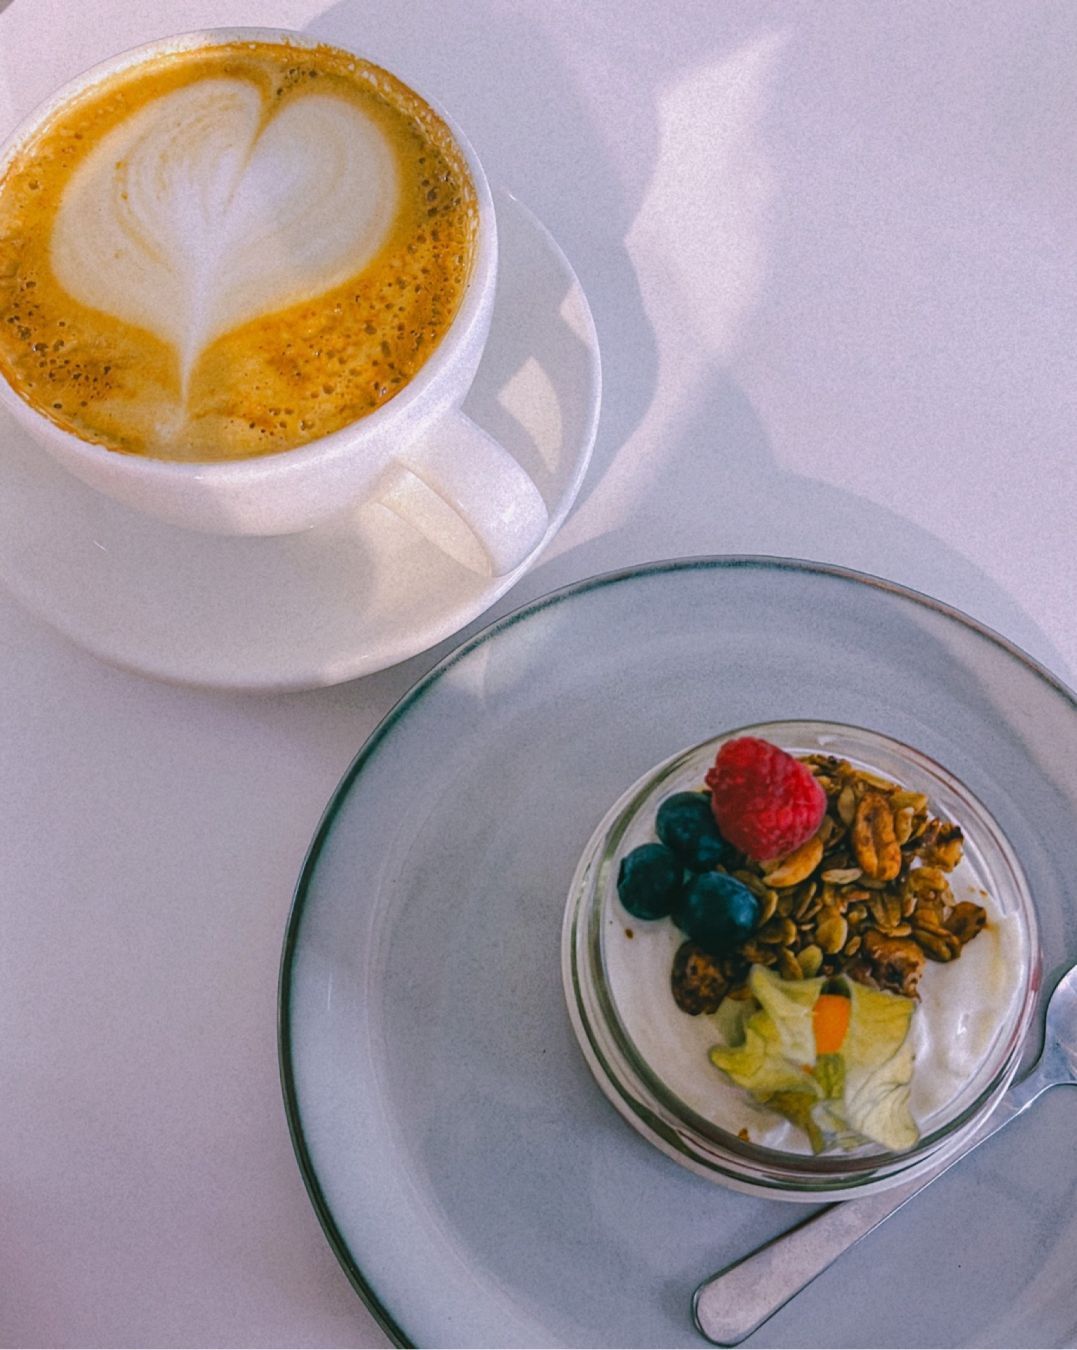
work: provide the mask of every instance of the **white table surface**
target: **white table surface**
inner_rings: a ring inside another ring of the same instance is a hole
[[[549,225],[577,269],[594,311],[605,365],[604,405],[592,468],[574,512],[544,557],[491,614],[585,575],[654,558],[716,552],[767,552],[843,563],[928,591],[1000,631],[1071,683],[1077,665],[1074,418],[1077,383],[1077,7],[1066,0],[623,4],[480,0],[160,0],[0,0],[0,129],[10,126],[56,85],[115,51],[172,31],[235,23],[283,25],[341,41],[413,76],[466,126],[494,182],[509,187]],[[278,1082],[274,1012],[280,943],[298,867],[326,800],[365,736],[444,648],[351,684],[307,694],[244,696],[175,688],[109,669],[0,596],[0,1342],[6,1345],[385,1345],[324,1241],[292,1156]]]

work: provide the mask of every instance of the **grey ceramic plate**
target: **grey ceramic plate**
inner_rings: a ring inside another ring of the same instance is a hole
[[[562,905],[577,858],[607,806],[650,765],[727,727],[777,718],[817,718],[871,727],[915,746],[947,766],[988,806],[1019,854],[1038,904],[1047,988],[1077,954],[1077,701],[1068,689],[1003,640],[947,607],[892,585],[823,566],[774,559],[714,559],[661,564],[580,583],[507,617],[464,645],[414,688],[363,747],[330,804],[302,872],[283,950],[280,1019],[282,1078],[295,1147],[315,1207],[345,1270],[395,1339],[436,1345],[695,1345],[689,1295],[700,1279],[804,1217],[804,1209],[736,1194],[687,1173],[639,1138],[603,1099],[568,1028],[558,967]],[[1077,1337],[1077,1139],[1074,1092],[1060,1089],[908,1207],[779,1313],[749,1343],[772,1345],[1068,1345]]]

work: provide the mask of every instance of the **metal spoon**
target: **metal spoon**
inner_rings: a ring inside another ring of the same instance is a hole
[[[1060,1084],[1077,1085],[1077,965],[1064,974],[1052,995],[1046,1012],[1044,1049],[1038,1061],[1021,1081],[1012,1085],[967,1149],[928,1174],[870,1197],[837,1203],[700,1283],[693,1296],[693,1317],[698,1330],[716,1345],[731,1346],[739,1344],[842,1254],[956,1162],[1022,1112],[1046,1089]]]

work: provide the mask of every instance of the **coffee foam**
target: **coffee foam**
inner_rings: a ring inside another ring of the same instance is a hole
[[[393,153],[380,129],[356,106],[339,97],[308,93],[267,119],[258,87],[238,79],[206,79],[155,99],[109,132],[80,163],[63,193],[52,237],[51,262],[59,283],[78,301],[148,330],[172,344],[179,356],[185,391],[194,362],[213,338],[251,320],[319,295],[366,267],[383,242],[398,205],[399,190]]]
[[[86,90],[52,115],[0,172],[0,374],[36,409],[73,434],[121,452],[200,461],[245,457],[289,449],[340,429],[392,399],[427,361],[451,323],[469,280],[477,226],[477,198],[462,154],[446,127],[422,100],[388,73],[334,48],[235,42],[152,59]]]

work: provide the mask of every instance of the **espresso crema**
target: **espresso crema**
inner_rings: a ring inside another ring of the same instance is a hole
[[[295,448],[366,416],[404,388],[439,344],[458,309],[469,278],[477,229],[477,196],[462,153],[444,123],[421,98],[386,71],[335,48],[238,41],[154,56],[75,94],[22,144],[0,180],[0,374],[35,409],[77,436],[116,451],[176,460],[238,459]]]

